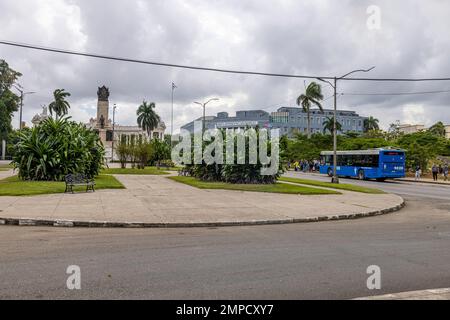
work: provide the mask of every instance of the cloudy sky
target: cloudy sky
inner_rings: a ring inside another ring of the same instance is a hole
[[[360,74],[361,77],[450,77],[449,0],[422,1],[306,0],[185,0],[114,1],[86,0],[0,0],[0,39],[57,48],[155,61],[202,66],[279,73],[340,76],[352,70],[377,66],[370,74]],[[25,98],[24,120],[28,121],[49,102],[54,89],[63,88],[72,93],[70,116],[85,123],[96,114],[96,88],[104,84],[110,88],[110,104],[117,103],[117,122],[121,124],[136,124],[136,107],[144,99],[155,102],[159,113],[170,131],[171,81],[179,87],[175,92],[175,131],[185,123],[201,116],[202,109],[191,102],[217,97],[221,100],[208,105],[207,115],[226,110],[233,115],[235,110],[258,109],[273,111],[280,106],[294,106],[296,97],[304,90],[304,80],[226,74],[168,68],[102,60],[37,51],[0,45],[0,58],[6,60],[12,68],[23,73],[20,83],[26,90],[37,92]],[[391,83],[340,81],[338,107],[377,117],[384,128],[396,121],[429,125],[440,120],[450,125],[450,93],[398,96],[344,95],[350,93],[387,93],[450,90],[450,82]],[[373,10],[367,11],[372,4],[380,9],[379,22]],[[323,87],[325,98],[332,94],[332,89],[324,83]],[[332,108],[332,98],[323,102],[326,108]]]

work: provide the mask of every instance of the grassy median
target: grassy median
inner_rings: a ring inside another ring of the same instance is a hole
[[[233,184],[221,182],[209,182],[201,181],[192,177],[174,176],[167,179],[169,179],[195,187],[202,189],[219,189],[243,191],[258,192],[274,193],[291,194],[312,195],[335,194],[342,194],[335,191],[323,189],[279,183],[271,184]]]
[[[165,175],[169,174],[169,172],[159,169],[155,167],[145,167],[144,169],[130,168],[109,168],[101,170],[101,174],[117,174],[142,175]]]
[[[343,183],[336,184],[328,182],[319,181],[306,179],[294,178],[286,177],[282,177],[278,180],[282,181],[301,184],[305,185],[309,185],[319,187],[323,187],[341,190],[358,192],[372,194],[382,194],[386,192],[378,189],[365,187],[351,184],[341,184]]]
[[[46,194],[63,193],[65,190],[65,182],[47,181],[26,181],[19,179],[16,175],[5,179],[0,180],[0,196],[22,196]],[[100,175],[95,178],[95,189],[124,189],[125,187],[117,179],[110,175]],[[79,187],[74,187],[74,192],[84,192],[86,188],[81,186]]]

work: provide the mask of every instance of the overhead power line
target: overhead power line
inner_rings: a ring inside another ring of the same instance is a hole
[[[394,93],[396,92],[388,93],[340,93],[340,95],[357,96],[393,96],[412,95],[435,94],[444,93],[450,93],[450,90],[438,90],[434,91],[430,91],[412,92],[402,92]]]
[[[291,78],[314,79],[318,78],[331,80],[336,77],[331,76],[299,75],[294,74],[272,73],[252,71],[248,71],[227,69],[206,67],[193,66],[177,64],[135,59],[131,58],[120,57],[104,55],[92,53],[80,52],[62,49],[53,48],[9,41],[0,40],[0,44],[17,47],[50,52],[80,56],[102,59],[135,63],[160,66],[196,70],[216,72],[235,74],[240,74],[264,76]],[[405,82],[439,81],[450,81],[450,77],[434,78],[364,78],[350,77],[348,78],[341,78],[338,80],[355,81],[382,81]]]

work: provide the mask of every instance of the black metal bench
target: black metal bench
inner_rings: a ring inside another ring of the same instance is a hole
[[[170,169],[171,167],[169,164],[165,163],[158,163],[157,166],[158,171],[160,168]]]
[[[91,189],[94,193],[95,191],[95,183],[94,179],[92,179],[88,178],[85,174],[78,173],[74,174],[69,174],[65,176],[65,185],[66,183],[65,193],[68,192],[74,193],[73,188],[73,187],[78,186],[86,186],[86,192],[90,191]]]
[[[190,174],[189,170],[185,168],[183,168],[178,171],[178,176],[189,176]]]

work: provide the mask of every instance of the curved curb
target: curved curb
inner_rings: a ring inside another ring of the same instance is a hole
[[[401,210],[405,205],[405,200],[402,198],[401,204],[389,208],[363,213],[337,215],[299,218],[294,218],[270,220],[237,221],[219,222],[203,222],[181,223],[151,223],[129,222],[86,221],[68,220],[62,220],[58,219],[52,220],[25,218],[4,218],[0,217],[0,225],[31,226],[73,227],[102,228],[182,228],[205,227],[218,227],[241,226],[268,225],[319,222],[328,221],[349,220],[377,216],[395,212]]]

